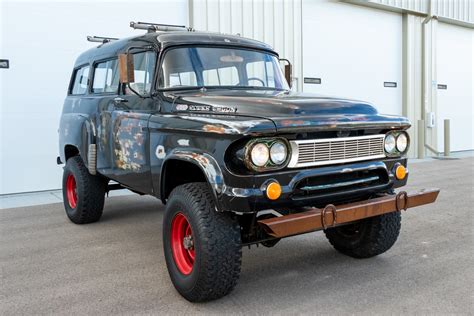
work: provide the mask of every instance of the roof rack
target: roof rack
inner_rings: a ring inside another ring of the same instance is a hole
[[[104,43],[104,44],[112,41],[119,40],[118,38],[107,37],[93,36],[87,36],[87,41],[91,42],[95,42]]]
[[[193,32],[194,30],[193,28],[184,26],[185,25],[178,25],[162,24],[143,22],[132,22],[134,21],[130,22],[130,26],[134,29],[139,29],[146,30],[149,32],[164,31],[162,32],[177,31],[184,31]]]

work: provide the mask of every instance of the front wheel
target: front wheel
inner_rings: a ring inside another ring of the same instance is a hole
[[[170,277],[176,289],[183,297],[192,302],[207,301],[220,298],[231,292],[237,283],[240,274],[241,260],[241,246],[240,227],[236,219],[227,213],[220,213],[216,211],[213,198],[206,183],[190,183],[176,187],[172,192],[167,202],[163,223],[163,242],[165,258]]]
[[[364,219],[352,224],[327,229],[324,231],[326,236],[335,249],[344,254],[356,258],[368,258],[376,256],[385,252],[391,248],[397,240],[401,227],[401,216],[400,212],[392,212],[381,215]]]

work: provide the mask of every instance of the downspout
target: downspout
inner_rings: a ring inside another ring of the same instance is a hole
[[[427,17],[423,20],[422,24],[423,52],[422,56],[423,60],[422,65],[423,82],[422,87],[422,118],[424,118],[425,126],[418,130],[425,135],[418,135],[418,139],[424,139],[425,143],[424,146],[429,149],[437,149],[437,136],[438,134],[437,117],[437,59],[436,55],[437,49],[437,30],[438,20],[437,16],[433,15],[431,2],[429,2],[429,12]],[[429,122],[432,115],[434,115],[434,124],[431,126]]]

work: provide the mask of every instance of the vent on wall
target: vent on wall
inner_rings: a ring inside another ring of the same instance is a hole
[[[392,88],[396,88],[397,86],[397,82],[384,82],[384,87]]]

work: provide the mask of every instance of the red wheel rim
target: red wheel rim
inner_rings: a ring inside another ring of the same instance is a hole
[[[76,182],[74,176],[71,174],[69,174],[66,181],[66,193],[68,202],[70,207],[74,209],[75,207],[76,209],[77,201],[77,191]]]
[[[192,272],[195,256],[193,236],[191,227],[186,217],[181,213],[177,213],[174,217],[171,224],[171,247],[175,263],[179,271],[184,275],[188,275]]]

